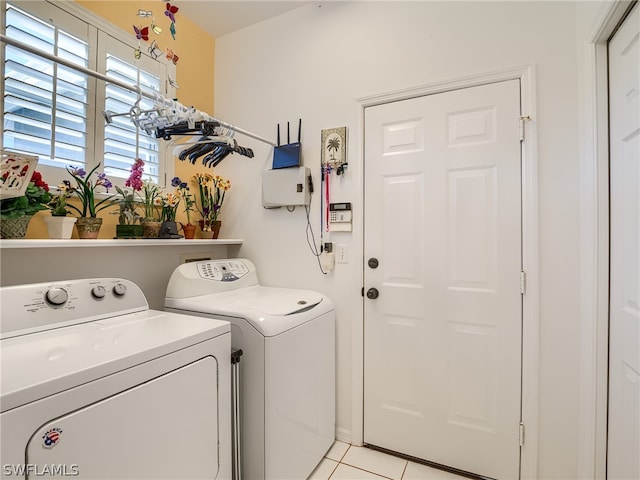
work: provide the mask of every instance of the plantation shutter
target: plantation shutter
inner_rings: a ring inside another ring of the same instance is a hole
[[[108,177],[125,178],[129,176],[131,166],[136,158],[142,158],[145,163],[144,177],[156,183],[163,183],[162,159],[164,154],[160,140],[136,128],[135,124],[126,116],[115,116],[111,124],[104,126],[104,144],[102,149],[104,153],[104,170]],[[99,57],[105,59],[104,74],[131,85],[139,85],[142,90],[149,93],[156,92],[163,94],[162,89],[166,75],[166,66],[144,54],[137,60],[134,55],[134,49],[114,38],[101,32],[98,43],[105,53]],[[141,111],[153,109],[153,102],[147,98],[114,84],[107,83],[104,93],[103,109],[119,113],[128,112],[139,100],[138,107]],[[145,43],[140,47],[145,50]]]
[[[10,45],[5,46],[4,57],[3,148],[40,156],[40,164],[61,167],[69,165],[84,166],[88,149],[92,147],[92,139],[86,119],[95,115],[90,90],[94,82],[86,75]],[[45,2],[29,2],[25,4],[33,15],[20,8],[20,2],[6,3],[5,17],[6,35],[87,68],[92,67],[89,57],[89,25]]]

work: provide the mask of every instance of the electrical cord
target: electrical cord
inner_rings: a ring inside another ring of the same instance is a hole
[[[310,217],[310,206],[313,194],[313,190],[311,181],[311,177],[309,177],[310,190],[310,194],[309,205],[305,205],[305,209],[307,222],[306,229],[306,239],[312,254],[316,257],[320,271],[325,275],[329,274],[323,270],[322,265],[320,259],[322,252],[318,252],[318,248],[316,244],[315,235],[311,224]]]

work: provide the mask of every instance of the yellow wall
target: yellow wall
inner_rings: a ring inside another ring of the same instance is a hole
[[[165,13],[165,3],[157,0],[152,1],[126,0],[75,0],[79,4],[130,34],[132,39],[135,38],[132,25],[141,26],[151,25],[151,18],[141,18],[137,16],[138,9],[149,10],[153,12],[157,25],[162,28],[162,33],[158,35],[150,34],[150,40],[156,39],[163,50],[167,47],[175,51],[179,58],[177,66],[177,82],[180,87],[177,91],[178,100],[185,105],[193,105],[206,112],[213,114],[213,88],[214,68],[213,64],[215,40],[186,17],[182,16],[179,10],[176,16],[176,38],[174,42],[169,30],[170,22]],[[143,47],[151,43],[142,42]],[[179,7],[179,1],[174,3]]]
[[[198,109],[213,115],[214,111],[213,89],[215,42],[214,38],[178,12],[176,16],[176,40],[172,38],[169,29],[170,24],[168,17],[164,15],[165,3],[157,0],[150,1],[126,0],[75,0],[79,4],[130,34],[134,38],[133,24],[145,26],[151,24],[151,19],[137,17],[138,9],[151,10],[155,16],[156,24],[163,30],[159,36],[150,33],[150,38],[157,38],[159,47],[172,49],[180,57],[177,66],[176,80],[179,86],[176,97],[183,105],[193,105]],[[176,159],[175,172],[184,181],[188,181],[196,172],[206,170],[203,166],[194,165]],[[38,214],[30,223],[27,238],[47,238],[46,226],[39,217],[50,214],[46,211]],[[99,215],[104,219],[99,238],[111,238],[115,236],[115,226],[117,222],[117,215],[110,215],[104,211]],[[187,222],[181,206],[180,206],[177,220]],[[198,218],[197,214],[192,213],[191,218],[193,224]]]

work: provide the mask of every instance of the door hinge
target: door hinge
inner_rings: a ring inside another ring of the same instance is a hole
[[[520,141],[523,142],[525,138],[525,120],[530,120],[531,117],[528,115],[524,116],[520,116],[519,119],[519,133]]]
[[[525,428],[523,423],[520,423],[519,426],[519,446],[522,447],[524,446],[525,438]]]
[[[526,272],[522,271],[520,273],[520,290],[521,294],[525,294],[526,292]]]

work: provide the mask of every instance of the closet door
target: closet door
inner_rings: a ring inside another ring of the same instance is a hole
[[[640,479],[640,378],[640,135],[640,51],[639,40],[640,8],[636,6],[609,44],[610,90],[610,266],[610,326],[609,373],[608,479]]]

